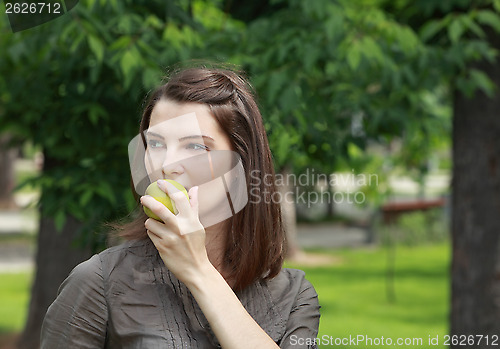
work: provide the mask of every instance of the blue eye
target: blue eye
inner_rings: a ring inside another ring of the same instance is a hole
[[[187,149],[198,150],[207,150],[208,152],[209,148],[206,146],[201,144],[195,143],[191,143],[187,145]]]
[[[159,148],[164,147],[164,143],[161,142],[157,140],[148,140],[147,143],[148,148],[156,149]]]

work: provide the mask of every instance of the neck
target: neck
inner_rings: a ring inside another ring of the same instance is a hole
[[[207,252],[208,257],[213,266],[217,269],[226,280],[229,284],[229,281],[226,277],[227,273],[224,269],[223,261],[225,248],[226,235],[226,229],[225,222],[222,222],[215,225],[205,228],[206,236],[206,240],[205,244]]]

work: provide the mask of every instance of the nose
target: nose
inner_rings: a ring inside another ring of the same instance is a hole
[[[162,165],[162,173],[164,178],[169,179],[174,179],[178,176],[184,173],[185,169],[182,163],[182,158],[177,155],[174,151],[167,151]]]

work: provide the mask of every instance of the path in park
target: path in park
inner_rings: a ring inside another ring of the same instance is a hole
[[[37,227],[36,216],[27,214],[22,211],[0,211],[0,235],[3,235],[0,244],[0,272],[14,272],[32,269],[34,264],[35,246],[27,242],[28,238],[18,239],[16,237],[26,236],[28,234],[35,234]],[[328,248],[355,247],[365,245],[366,233],[364,229],[336,224],[326,223],[324,224],[298,224],[297,239],[300,246],[306,248]]]

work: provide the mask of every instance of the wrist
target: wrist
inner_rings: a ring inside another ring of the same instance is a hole
[[[212,263],[208,259],[199,264],[197,268],[193,270],[185,276],[182,280],[187,287],[191,290],[200,289],[205,285],[206,285],[207,281],[214,277],[214,273],[219,273]]]
[[[224,280],[220,273],[218,271],[212,264],[209,260],[198,268],[196,272],[191,275],[184,283],[193,294],[206,290],[209,285],[215,280],[220,279]]]

